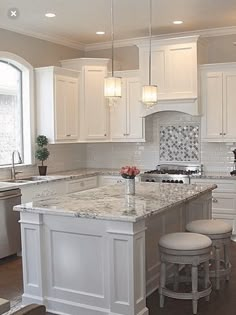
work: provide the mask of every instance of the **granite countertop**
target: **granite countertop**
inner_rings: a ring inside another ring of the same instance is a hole
[[[51,198],[47,198],[40,201],[23,204],[13,207],[16,211],[57,215],[108,220],[129,221],[134,222],[177,205],[198,197],[205,193],[209,192],[216,188],[216,185],[189,185],[149,183],[136,183],[136,196],[124,195],[124,183],[92,189],[88,191],[78,192]]]
[[[0,191],[8,190],[9,189],[20,188],[21,186],[36,185],[52,182],[64,180],[73,180],[85,178],[100,175],[119,175],[120,170],[116,169],[80,169],[76,170],[62,172],[59,172],[55,174],[50,174],[46,176],[23,176],[16,179],[21,180],[22,180],[26,179],[30,177],[34,177],[34,180],[30,181],[31,180],[27,180],[24,182],[7,182],[7,180],[0,179]]]

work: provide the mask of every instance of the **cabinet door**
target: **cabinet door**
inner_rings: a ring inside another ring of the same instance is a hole
[[[78,138],[78,80],[64,76],[60,76],[56,75],[55,78],[55,140],[73,140]]]
[[[138,78],[127,78],[127,85],[126,83],[127,89],[127,138],[130,139],[134,139],[138,140],[143,139],[144,135],[143,128],[144,130],[144,120],[141,116],[142,109],[142,105],[140,101],[141,95],[140,97],[141,86],[140,82]]]
[[[223,76],[222,72],[208,72],[203,74],[202,79],[202,104],[203,108],[202,129],[202,135],[204,139],[211,140],[215,140],[222,141],[223,125]]]
[[[78,139],[78,95],[79,91],[78,86],[78,79],[74,79],[70,78],[66,83],[66,90],[65,107],[65,111],[66,117],[65,115],[66,123],[66,137],[68,140],[73,139]]]
[[[168,58],[167,63],[167,73],[168,91],[169,97],[176,99],[181,98],[192,98],[197,97],[197,64],[196,43],[190,43],[188,44],[182,44],[172,45],[167,48],[168,53],[167,54]]]
[[[159,100],[167,98],[166,97],[166,91],[167,93],[166,84],[166,61],[167,59],[165,47],[153,47],[152,50],[152,56],[151,54],[152,59],[151,72],[152,81],[151,83],[158,86],[158,98]],[[149,50],[150,49],[146,48],[145,49],[144,48],[140,57],[140,68],[142,72],[142,83],[143,85],[147,85],[149,80]]]
[[[106,75],[106,68],[99,66],[86,66],[84,70],[84,112],[85,116],[84,127],[85,138],[93,140],[106,139],[108,136],[108,106],[104,96],[104,79]]]
[[[223,128],[224,140],[227,141],[227,140],[232,141],[236,141],[236,125],[235,121],[236,113],[236,71],[232,72],[225,72],[223,75]]]
[[[110,108],[110,121],[111,139],[114,140],[121,140],[125,138],[126,138],[127,130],[127,101],[126,96],[127,98],[126,91],[127,87],[126,80],[124,77],[122,80],[122,96],[115,104],[115,105]]]
[[[55,140],[63,140],[67,137],[65,137],[66,133],[66,118],[65,120],[66,114],[66,109],[65,105],[66,99],[67,87],[66,83],[66,78],[62,76],[56,76],[55,79],[55,97],[54,101],[55,113]]]

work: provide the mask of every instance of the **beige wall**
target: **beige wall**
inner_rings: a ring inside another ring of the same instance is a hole
[[[114,66],[115,70],[134,70],[139,68],[139,52],[138,47],[134,46],[127,46],[129,47],[125,47],[115,48],[114,53],[114,58],[115,62]],[[85,53],[85,57],[92,58],[111,58],[111,49],[105,49],[103,50],[89,51]]]
[[[208,38],[208,63],[217,63],[232,62],[236,62],[236,46],[233,45],[233,42],[236,42],[236,35],[229,35],[225,36],[220,36]]]
[[[22,57],[32,65],[32,66],[37,67],[55,65],[59,65],[59,61],[64,59],[75,58],[83,57],[83,52],[75,49],[56,44],[46,41],[23,35],[13,32],[2,29],[0,29],[0,50],[10,52],[18,55]]]

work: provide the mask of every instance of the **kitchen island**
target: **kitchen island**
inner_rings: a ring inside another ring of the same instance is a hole
[[[20,211],[21,218],[20,222],[21,226],[24,290],[22,298],[23,304],[34,303],[41,303],[46,305],[48,311],[61,314],[86,315],[146,315],[150,312],[146,306],[146,296],[152,293],[158,287],[159,269],[158,241],[161,235],[172,232],[183,231],[187,222],[196,219],[211,218],[212,191],[217,185],[190,185],[147,183],[137,183],[135,196],[124,195],[124,184],[113,185],[47,199],[14,207],[15,211]]]

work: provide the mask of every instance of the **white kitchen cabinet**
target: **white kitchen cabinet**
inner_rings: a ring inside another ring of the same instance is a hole
[[[67,70],[57,67],[44,67],[35,69],[36,79],[36,93],[37,115],[37,134],[45,134],[49,139],[49,143],[57,143],[78,142],[78,130],[79,108],[79,72]]]
[[[80,107],[80,141],[89,142],[100,142],[109,140],[109,108],[108,103],[104,96],[104,79],[107,75],[107,65],[110,59],[98,58],[79,58],[75,59],[61,61],[62,66],[66,68],[81,71]]]
[[[145,120],[141,116],[143,109],[143,104],[140,102],[141,96],[140,97],[141,87],[140,80],[138,76],[131,76],[138,73],[135,71],[130,71],[128,72],[116,72],[116,76],[122,77],[122,96],[117,102],[110,110],[110,121],[111,141],[114,142],[137,142],[137,141],[141,142],[145,141],[145,137],[144,133],[145,127]]]
[[[235,103],[236,95],[236,63],[230,64],[223,64],[205,65],[201,67],[201,89],[202,111],[202,140],[210,142],[229,142],[236,141],[236,123],[235,125],[236,109]]]
[[[191,99],[197,98],[197,44],[198,36],[192,36],[192,37],[168,39],[162,40],[152,40],[152,63],[151,67],[152,75],[152,84],[156,84],[158,87],[158,97],[159,101],[164,100]],[[142,84],[147,84],[148,82],[149,45],[148,43],[139,45],[139,56]]]
[[[218,179],[191,179],[191,183],[200,185],[209,184],[217,184],[217,189],[213,190],[212,197],[213,195],[212,202],[212,217],[215,219],[221,219],[230,224],[233,228],[233,235],[236,235],[236,181],[232,180]]]
[[[66,182],[62,180],[61,181],[49,182],[43,182],[38,184],[34,184],[30,185],[31,184],[23,185],[18,186],[21,190],[22,195],[21,202],[21,203],[25,203],[33,201],[37,201],[43,199],[43,198],[52,197],[59,195],[65,194]]]
[[[98,185],[99,187],[108,185],[112,185],[116,184],[123,183],[125,182],[125,178],[121,177],[121,175],[100,175],[98,179]],[[135,179],[136,182],[138,182],[140,181],[140,177],[138,176],[136,176]]]
[[[92,176],[94,177],[91,177],[80,179],[68,181],[66,183],[66,193],[71,193],[86,190],[94,188],[98,187],[97,186],[97,176]]]

